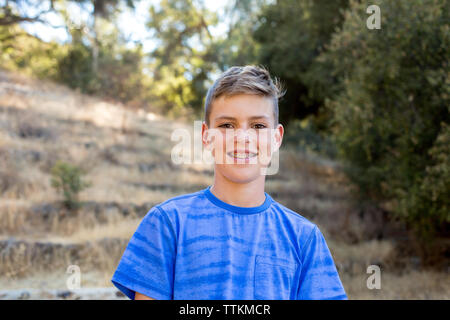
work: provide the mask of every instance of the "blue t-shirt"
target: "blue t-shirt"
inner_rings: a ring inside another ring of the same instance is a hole
[[[200,191],[172,198],[151,208],[141,222],[128,244],[112,278],[112,283],[132,300],[136,291],[155,299],[194,300],[235,300],[336,299],[348,299],[345,292],[326,242],[318,227],[300,215],[278,203],[265,193],[266,198],[263,204],[257,207],[238,207],[223,202],[210,192],[210,186]]]

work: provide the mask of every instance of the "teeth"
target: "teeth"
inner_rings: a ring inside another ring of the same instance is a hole
[[[237,158],[239,158],[243,159],[247,158],[247,155],[244,153],[236,153],[233,155]]]
[[[244,159],[256,156],[256,154],[254,153],[229,153],[229,155],[235,157],[235,158]]]

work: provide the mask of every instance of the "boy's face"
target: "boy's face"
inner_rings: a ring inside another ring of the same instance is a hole
[[[204,146],[211,150],[215,163],[215,172],[234,183],[247,183],[263,177],[264,168],[269,166],[272,153],[279,149],[282,141],[284,129],[281,124],[276,125],[273,113],[273,102],[270,98],[247,94],[241,94],[227,97],[223,96],[213,101],[210,116],[210,127],[203,123],[202,128],[202,138]]]

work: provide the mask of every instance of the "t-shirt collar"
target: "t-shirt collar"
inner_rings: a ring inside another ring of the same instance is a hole
[[[264,203],[259,206],[253,207],[241,207],[232,205],[225,202],[216,197],[210,190],[211,186],[208,186],[204,191],[207,198],[215,205],[232,212],[243,214],[252,214],[261,212],[267,209],[271,205],[272,199],[268,193],[264,192],[265,198]]]

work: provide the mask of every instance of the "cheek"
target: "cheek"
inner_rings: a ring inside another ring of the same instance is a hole
[[[271,131],[269,130],[263,130],[257,134],[257,141],[258,147],[259,149],[263,149],[262,151],[266,151],[264,149],[270,149],[272,142],[273,139],[272,138]]]
[[[227,141],[225,135],[220,134],[214,137],[216,138],[213,140],[211,153],[215,160],[216,165],[217,164],[221,164],[226,163],[224,162],[228,160],[226,159]],[[228,146],[232,148],[232,145]]]
[[[260,165],[264,166],[268,166],[271,160],[273,150],[272,150],[274,143],[273,136],[272,132],[270,130],[263,132],[259,135],[258,136],[258,148],[259,152],[258,159]]]

